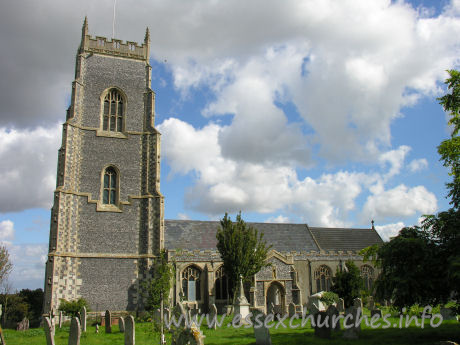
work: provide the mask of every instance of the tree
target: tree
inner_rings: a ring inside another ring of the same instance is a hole
[[[68,316],[73,317],[77,316],[77,312],[78,314],[84,306],[86,307],[87,311],[90,311],[89,306],[86,300],[82,298],[77,299],[79,300],[68,301],[64,299],[60,299],[60,304],[58,309],[59,311],[63,311],[64,314]]]
[[[12,269],[12,265],[9,257],[9,253],[5,245],[0,244],[0,285],[7,277]]]
[[[334,292],[344,299],[344,303],[346,307],[353,305],[353,300],[360,296],[361,291],[364,287],[363,280],[360,275],[360,272],[357,266],[351,261],[347,261],[345,264],[347,269],[342,271],[337,270],[335,277],[333,277],[333,285],[331,289]]]
[[[27,318],[29,319],[30,323],[30,327],[39,327],[42,309],[43,303],[44,294],[42,289],[40,288],[34,290],[26,289],[22,289],[18,294],[28,306]]]
[[[163,296],[163,301],[165,304],[168,302],[171,285],[172,278],[174,277],[174,270],[173,266],[168,261],[167,254],[164,248],[156,259],[153,266],[153,278],[143,284],[147,295],[147,299],[146,310],[154,310],[160,308],[161,300],[161,296]]]
[[[231,291],[235,294],[237,291],[237,286],[241,275],[243,280],[247,280],[259,271],[263,267],[269,265],[265,262],[270,247],[263,238],[263,234],[258,232],[255,228],[246,224],[243,220],[240,212],[236,217],[236,221],[233,223],[227,212],[221,221],[216,235],[217,241],[217,247],[223,262],[224,271],[229,281]]]
[[[460,139],[458,135],[460,128],[460,72],[453,70],[448,70],[449,78],[445,82],[450,92],[437,99],[450,116],[448,124],[452,126],[451,137],[443,141],[438,147],[438,152],[445,167],[449,169],[449,173],[453,181],[446,183],[451,206],[449,210],[425,216],[421,227],[416,226],[402,229],[397,237],[382,245],[377,251],[377,265],[381,268],[381,272],[376,282],[376,289],[377,297],[393,300],[395,305],[401,308],[416,303],[422,304],[445,303],[450,298],[460,298],[460,278],[460,223]],[[375,250],[370,249],[363,252],[365,257],[371,257]]]

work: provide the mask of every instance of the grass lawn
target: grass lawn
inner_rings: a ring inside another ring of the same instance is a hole
[[[387,329],[373,329],[365,325],[363,320],[360,340],[346,340],[342,339],[343,330],[338,332],[333,332],[332,339],[320,339],[314,336],[314,332],[309,323],[303,328],[290,329],[288,326],[289,322],[284,322],[288,328],[284,328],[280,325],[278,329],[274,327],[270,329],[272,343],[281,345],[298,344],[352,344],[356,345],[383,344],[387,345],[408,344],[433,344],[438,341],[449,340],[460,343],[460,323],[456,321],[444,321],[438,328],[431,328],[427,319],[424,329],[413,325],[405,329],[403,322],[403,329],[393,328],[393,324],[399,325],[399,318],[388,318],[392,326]],[[243,327],[236,329],[226,326],[232,319],[226,318],[222,327],[215,330],[210,330],[205,326],[200,327],[206,336],[204,344],[255,344],[253,329]],[[81,340],[81,345],[97,345],[101,344],[114,345],[124,345],[124,334],[119,332],[118,326],[112,326],[112,334],[106,334],[104,327],[100,327],[100,333],[95,335],[95,327],[89,326],[86,333],[82,333]],[[5,338],[7,345],[47,345],[43,329],[31,329],[24,332],[19,332],[12,330],[4,330]],[[147,323],[136,323],[136,345],[159,344],[159,334],[153,331],[153,324]],[[66,325],[62,329],[56,328],[55,345],[67,345],[70,326]],[[171,337],[167,335],[168,345]],[[301,324],[299,319],[294,325]]]

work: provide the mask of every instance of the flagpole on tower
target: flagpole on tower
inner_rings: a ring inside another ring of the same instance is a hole
[[[112,31],[112,39],[115,38],[115,22],[116,6],[116,0],[114,0],[113,12],[113,16]]]

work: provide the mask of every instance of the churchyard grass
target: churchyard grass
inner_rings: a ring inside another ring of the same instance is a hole
[[[424,329],[414,326],[413,322],[409,328],[405,328],[403,322],[403,328],[373,329],[363,324],[359,340],[348,340],[342,339],[343,330],[336,333],[332,331],[332,339],[320,339],[314,336],[310,324],[304,328],[293,329],[280,327],[276,330],[274,326],[270,331],[272,343],[276,345],[313,344],[361,345],[368,344],[428,344],[443,340],[450,340],[460,343],[460,323],[454,320],[450,321],[445,321],[438,328],[431,328],[427,319]],[[235,328],[225,326],[231,322],[231,318],[226,318],[222,327],[212,331],[202,324],[201,329],[205,335],[204,343],[208,345],[214,344],[219,345],[255,344],[253,328]],[[82,333],[80,345],[124,345],[124,334],[119,332],[118,325],[114,325],[111,334],[106,334],[103,326],[98,334],[95,334],[95,327],[88,324],[87,333]],[[4,330],[6,343],[10,345],[47,345],[43,329],[33,329],[23,332],[8,329]],[[154,333],[152,324],[147,322],[143,323],[137,322],[136,327],[136,345],[142,345],[159,344],[159,333]],[[68,322],[62,329],[56,328],[55,345],[67,345],[69,332]],[[400,318],[392,317],[388,319],[392,324],[398,324]],[[170,344],[170,336],[166,335],[167,343]],[[301,323],[298,321],[293,324]]]

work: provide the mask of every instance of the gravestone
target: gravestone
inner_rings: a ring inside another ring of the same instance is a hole
[[[87,313],[86,308],[87,307],[83,306],[80,313],[80,319],[82,332],[86,332],[87,324]]]
[[[353,301],[353,306],[357,308],[361,308],[361,312],[363,309],[363,304],[361,299],[359,298],[355,298]]]
[[[331,329],[335,331],[340,331],[340,321],[338,318],[338,317],[340,314],[336,306],[332,305],[330,305],[327,310],[326,312],[329,317],[329,324]],[[334,322],[336,319],[337,321],[334,326]]]
[[[362,310],[358,307],[353,306],[346,309],[345,313],[345,317],[346,317],[351,314],[351,318],[349,317],[345,320],[344,321],[344,328],[345,330],[343,334],[343,338],[348,339],[358,339],[361,328],[361,326],[359,323],[356,328],[356,321],[361,315]],[[348,326],[349,328],[345,327]]]
[[[456,315],[452,309],[448,308],[441,308],[440,311],[440,313],[443,318],[443,320],[456,320]]]
[[[217,308],[215,304],[212,304],[210,308],[209,319],[210,323],[209,321],[208,327],[214,329],[214,331],[217,327],[217,319],[218,315],[217,312]],[[212,321],[212,325],[211,327],[211,323]]]
[[[339,298],[337,305],[337,308],[340,313],[343,313],[345,311],[344,300],[343,298]]]
[[[251,318],[253,325],[254,330],[254,334],[256,341],[256,345],[272,345],[269,329],[264,326],[266,317],[262,310],[258,309],[253,309]],[[256,321],[256,318],[258,320],[260,321]],[[260,327],[260,323],[262,324]]]
[[[289,317],[293,317],[296,313],[296,311],[295,304],[291,302],[292,303],[289,303],[288,309],[289,313]]]
[[[315,303],[311,303],[309,307],[309,314],[314,315],[315,315],[320,312],[320,310],[316,304]]]
[[[315,320],[314,335],[320,338],[329,339],[331,338],[331,321],[328,317],[328,313],[324,311],[319,311],[319,312],[315,314],[314,319]]]
[[[78,318],[77,317],[73,317],[71,321],[70,327],[70,331],[69,336],[68,345],[78,345],[80,344],[81,330],[80,322]]]
[[[111,314],[109,310],[106,310],[105,315],[105,332],[107,333],[111,333],[112,328],[111,327]]]
[[[55,312],[53,308],[51,308],[49,314],[50,321],[51,323],[51,327],[52,327],[51,329],[53,336],[54,339],[55,331]]]
[[[244,289],[243,284],[242,277],[240,274],[240,282],[239,287],[238,296],[235,301],[234,306],[234,313],[235,315],[239,314],[241,317],[241,323],[246,323],[245,318],[250,314],[250,310],[249,309],[250,305],[247,300],[244,293]]]
[[[52,331],[52,325],[49,317],[45,317],[44,327],[47,345],[55,345],[54,338],[54,334]]]
[[[95,329],[95,333],[98,334],[99,332],[99,324],[96,324]]]
[[[135,324],[133,316],[129,315],[125,318],[125,345],[135,345]]]
[[[16,331],[25,331],[29,329],[29,320],[25,317],[24,317],[21,322],[17,323]]]
[[[382,311],[379,309],[374,309],[372,310],[371,311],[371,318],[375,315],[377,314],[377,316],[378,314],[381,319],[382,317]]]
[[[316,304],[316,305],[320,311],[324,311],[326,310],[326,306],[324,304],[321,300],[322,296],[323,296],[324,292],[319,292],[310,296],[308,302],[310,308],[310,304]]]
[[[153,313],[153,315],[152,322],[156,325],[161,325],[161,310],[159,309],[155,309]]]
[[[164,320],[164,322],[167,328],[169,329],[170,328],[166,325],[169,325],[171,313],[169,308],[165,307],[164,310],[163,316]]]
[[[373,296],[369,297],[368,302],[368,309],[371,310],[375,309],[375,303],[373,297],[371,297]]]
[[[59,313],[59,326],[60,330],[62,328],[63,318],[63,313],[61,310]]]
[[[123,333],[124,333],[125,329],[125,326],[123,317],[120,316],[118,319],[118,323],[120,332]]]
[[[178,302],[177,302],[173,312],[173,316],[178,324],[180,320],[180,326],[184,327],[186,323],[187,314],[182,304]],[[182,319],[181,317],[182,315]]]

